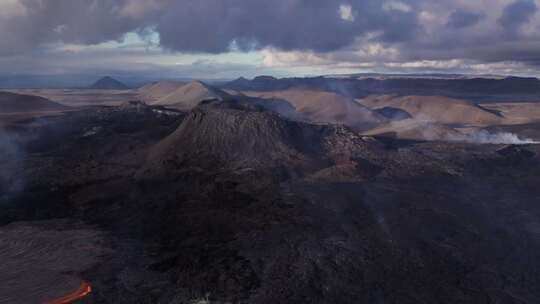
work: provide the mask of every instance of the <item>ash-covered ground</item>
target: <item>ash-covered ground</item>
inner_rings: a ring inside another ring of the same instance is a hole
[[[298,123],[262,109],[238,104],[207,102],[188,112],[172,111],[137,103],[67,112],[60,116],[28,120],[3,128],[3,153],[0,158],[0,281],[0,303],[36,303],[52,300],[76,288],[85,280],[93,289],[80,303],[193,303],[200,300],[212,303],[413,303],[540,303],[540,147],[532,144],[519,146],[410,141],[364,137],[341,125]]]

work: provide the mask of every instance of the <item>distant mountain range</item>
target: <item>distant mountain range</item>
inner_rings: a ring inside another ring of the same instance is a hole
[[[283,78],[279,79],[268,76],[262,76],[249,80],[242,77],[223,85],[222,88],[243,91],[269,91],[284,90],[295,88],[319,89],[336,93],[354,98],[361,98],[371,95],[391,94],[396,95],[433,95],[467,99],[472,101],[483,102],[506,100],[510,97],[514,100],[540,100],[540,80],[536,78],[509,77],[503,78],[458,78],[444,78],[428,77],[420,78],[408,77],[383,79],[385,78],[356,77],[342,77],[334,78],[327,76],[304,78]]]
[[[470,75],[462,74],[429,73],[407,74],[392,74],[370,73],[355,73],[353,74],[340,74],[326,75],[323,77],[332,78],[349,78],[364,79],[371,78],[383,80],[386,79],[449,79],[447,80],[456,79],[473,79],[477,78],[488,79],[503,79],[509,77],[507,76],[491,74]]]
[[[99,77],[95,75],[73,75],[18,75],[10,76],[8,75],[0,76],[0,89],[67,89],[89,88]],[[150,81],[150,79],[142,79],[135,77],[113,77],[130,87],[137,87]]]
[[[219,89],[242,91],[276,91],[294,88],[323,90],[354,98],[360,98],[371,95],[378,95],[385,94],[407,96],[413,95],[428,96],[444,96],[454,98],[465,99],[476,102],[507,101],[540,101],[540,82],[537,78],[509,77],[494,75],[431,74],[381,74],[370,73],[364,74],[330,75],[315,77],[307,77],[277,78],[270,76],[260,76],[252,79],[240,78],[230,81],[213,82]],[[127,77],[106,77],[95,83],[95,76],[60,76],[0,76],[0,88],[79,88],[116,89],[137,88],[154,80],[143,79],[137,76]],[[188,83],[186,79],[159,81],[162,86],[174,87],[178,83]]]

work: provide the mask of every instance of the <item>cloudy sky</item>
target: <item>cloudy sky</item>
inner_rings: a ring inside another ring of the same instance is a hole
[[[53,75],[86,74],[141,75],[158,78],[190,77],[199,78],[230,78],[263,74],[291,76],[361,72],[423,73],[427,72],[524,75],[540,77],[540,0],[262,0],[0,0],[0,75]]]

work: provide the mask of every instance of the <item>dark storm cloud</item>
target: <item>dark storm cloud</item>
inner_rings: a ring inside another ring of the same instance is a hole
[[[0,38],[4,41],[8,41],[0,49],[0,53],[9,54],[17,54],[21,52],[36,51],[32,49],[46,43],[62,42],[67,43],[94,44],[106,41],[121,39],[125,33],[133,30],[144,25],[141,21],[124,17],[120,15],[121,8],[126,4],[127,0],[17,0],[24,9],[23,13],[12,16],[0,16]]]
[[[389,43],[394,43],[407,41],[414,40],[419,33],[421,33],[421,27],[418,23],[418,21],[416,13],[406,12],[402,12],[398,11],[393,13],[389,16],[381,16],[381,18],[389,18],[391,19],[386,19],[389,25],[384,30],[384,34],[380,38],[381,41]]]
[[[198,51],[205,51],[214,53],[225,52],[233,40],[238,47],[245,50],[253,47],[263,47],[269,45],[287,50],[298,49],[311,49],[319,51],[331,51],[351,43],[358,32],[366,31],[365,29],[356,27],[354,23],[343,20],[338,17],[339,3],[331,1],[276,1],[254,0],[247,1],[231,0],[227,1],[217,0],[201,0],[197,1],[177,1],[168,12],[158,22],[157,30],[161,36],[161,41],[164,46],[175,50]],[[177,20],[182,20],[182,26],[178,24]]]
[[[74,44],[88,45],[122,39],[127,32],[158,33],[161,47],[167,51],[189,53],[225,53],[232,49],[244,51],[264,49],[310,53],[329,57],[323,62],[331,62],[337,58],[347,57],[348,62],[357,62],[390,61],[397,63],[427,60],[470,60],[478,63],[504,61],[517,61],[536,65],[540,51],[540,31],[537,13],[537,0],[481,0],[469,1],[392,0],[134,0],[0,0],[0,57],[15,56],[30,58],[33,62],[52,59],[42,54],[53,44]],[[120,58],[127,51],[119,47],[115,50]],[[59,57],[58,66],[66,61]],[[121,61],[127,68],[129,63]]]
[[[15,52],[46,42],[60,42],[91,44],[109,40],[120,39],[124,33],[152,26],[160,35],[162,45],[167,48],[178,51],[219,53],[228,51],[232,43],[241,50],[245,50],[270,46],[286,50],[311,50],[325,52],[335,50],[350,44],[358,37],[372,31],[382,31],[384,41],[393,42],[411,38],[420,29],[415,12],[389,12],[384,10],[380,0],[333,1],[321,0],[282,0],[278,1],[258,0],[100,0],[19,0],[26,9],[26,15],[10,18],[2,22],[1,37],[10,42],[10,47],[2,48],[0,52],[6,53]],[[352,14],[350,21],[340,17],[339,10],[342,5],[350,6]],[[143,13],[137,15],[126,14],[126,6],[136,12],[139,5]],[[145,9],[145,1],[155,3],[154,10]]]
[[[479,13],[465,11],[463,10],[455,10],[449,17],[447,25],[452,28],[460,29],[472,26],[478,23],[482,19],[483,15]]]
[[[291,0],[272,1],[264,0],[199,0],[195,1],[176,1],[171,3],[166,13],[158,20],[156,30],[160,33],[162,45],[175,50],[190,51],[202,51],[216,53],[227,51],[232,41],[242,50],[271,46],[286,50],[311,50],[325,52],[335,50],[351,44],[355,38],[371,31],[383,31],[386,40],[391,41],[407,38],[403,34],[416,32],[419,26],[414,12],[406,13],[401,12],[395,13],[384,12],[380,0],[347,1],[342,3],[338,1],[316,0],[305,1]],[[350,5],[352,13],[352,20],[345,20],[338,15],[340,5]]]
[[[504,27],[507,32],[512,34],[516,34],[519,29],[530,21],[532,17],[536,14],[537,8],[536,3],[532,0],[518,0],[505,7],[504,11],[502,15],[498,20],[499,24]]]
[[[120,39],[125,33],[141,25],[136,20],[119,17],[119,10],[125,1],[109,0],[53,0],[45,0],[41,1],[35,0],[19,0],[21,5],[25,8],[24,15],[8,16],[1,20],[0,39],[8,42],[0,48],[0,53],[18,53],[22,51],[28,51],[43,43],[56,42],[80,43],[85,44],[95,44],[103,41]]]

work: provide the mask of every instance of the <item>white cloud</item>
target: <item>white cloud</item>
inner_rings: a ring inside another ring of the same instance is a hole
[[[387,11],[394,10],[396,10],[404,12],[409,12],[413,9],[410,6],[402,2],[398,1],[387,1],[383,3],[383,9]]]
[[[261,51],[263,58],[262,64],[266,67],[279,67],[302,66],[317,66],[329,64],[333,63],[332,61],[325,58],[321,55],[313,52],[291,51],[287,52],[274,49],[268,48]]]
[[[339,7],[339,14],[340,18],[346,21],[353,22],[355,21],[355,18],[353,10],[351,5],[345,4],[341,4]]]
[[[396,61],[399,60],[400,54],[398,49],[381,43],[369,41],[372,35],[368,35],[363,39],[358,39],[352,47],[338,51],[322,53],[311,51],[284,51],[273,48],[266,48],[260,51],[263,59],[262,62],[265,67],[312,67],[343,68],[372,66],[380,62]]]
[[[1,0],[0,5],[0,17],[14,17],[25,16],[27,13],[25,6],[21,4],[19,0]]]
[[[385,66],[391,68],[414,69],[453,69],[460,68],[464,66],[463,60],[455,59],[450,60],[424,60],[407,62],[399,63],[386,63]]]
[[[67,29],[67,25],[63,24],[61,25],[56,26],[53,30],[55,33],[61,34]]]

